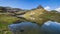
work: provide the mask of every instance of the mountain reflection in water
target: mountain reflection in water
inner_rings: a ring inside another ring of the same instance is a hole
[[[56,22],[49,21],[47,22],[41,27],[41,31],[45,34],[60,34],[60,23]]]
[[[48,21],[41,26],[40,27],[40,32],[43,34],[60,34],[60,23],[56,22]],[[14,24],[11,24],[10,27],[14,27]],[[20,24],[21,26],[23,25],[21,24]],[[28,22],[27,21],[27,23],[28,23]],[[31,23],[31,22],[30,21],[30,23]],[[15,25],[16,27],[16,24]],[[24,25],[25,25],[25,24],[24,23]],[[34,25],[34,24],[33,23],[33,25]],[[36,25],[36,27],[37,27],[37,26]]]

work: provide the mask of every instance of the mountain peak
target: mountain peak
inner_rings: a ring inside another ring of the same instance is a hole
[[[42,9],[40,8],[44,9],[40,4],[37,8],[38,9]]]

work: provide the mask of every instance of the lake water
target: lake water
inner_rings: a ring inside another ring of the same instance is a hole
[[[9,27],[11,30],[14,30],[14,28],[16,28],[17,27],[18,28],[18,25],[20,27],[18,30],[21,28],[24,29],[26,27],[26,30],[28,29],[27,27],[29,27],[31,30],[32,26],[34,26],[34,28],[38,30],[39,29],[42,34],[60,34],[60,23],[57,22],[48,21],[41,26],[38,25],[30,22],[23,22],[23,23],[19,23],[19,24],[11,24],[11,25],[9,25]],[[23,28],[22,27],[23,27]],[[16,29],[15,30],[16,30]]]
[[[45,34],[60,34],[60,23],[56,22],[49,21],[47,22],[41,27],[41,31]]]

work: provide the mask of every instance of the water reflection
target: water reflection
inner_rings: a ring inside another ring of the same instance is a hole
[[[40,33],[42,33],[42,34],[60,34],[60,23],[57,22],[48,21],[41,26],[39,26],[36,24],[30,22],[24,22],[19,24],[12,24],[8,27],[11,28],[11,30],[13,31],[15,27],[15,30],[16,30],[16,26],[18,30],[22,28],[23,29],[26,28],[26,32],[28,29],[32,29],[32,26],[34,26],[35,29],[37,28],[37,31],[39,31],[40,30]],[[20,28],[18,29],[18,28]],[[18,27],[19,26],[19,27]],[[33,30],[32,31],[33,31]]]
[[[48,21],[41,27],[41,31],[45,34],[60,34],[60,23],[56,22]]]
[[[9,28],[14,34],[40,34],[40,28],[37,24],[29,22],[20,22],[22,23],[12,24],[10,25]]]

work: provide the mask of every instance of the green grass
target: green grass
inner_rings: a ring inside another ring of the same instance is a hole
[[[8,30],[8,25],[11,24],[17,20],[18,20],[18,18],[8,15],[0,14],[0,32],[1,30],[0,34],[2,34],[7,31],[9,32],[6,34],[10,33]]]

